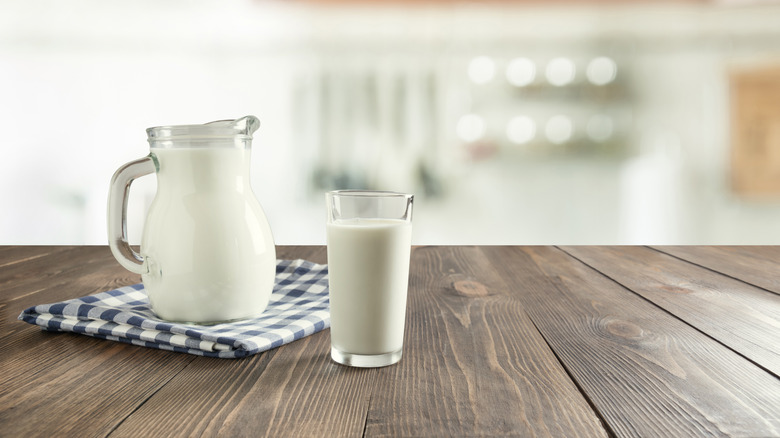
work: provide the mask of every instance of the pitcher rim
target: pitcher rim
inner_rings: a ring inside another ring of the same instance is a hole
[[[253,138],[252,134],[260,127],[260,121],[255,116],[250,115],[235,119],[226,119],[218,120],[202,124],[174,124],[155,126],[146,129],[147,136],[150,143],[175,140],[218,139],[226,139],[249,140]]]

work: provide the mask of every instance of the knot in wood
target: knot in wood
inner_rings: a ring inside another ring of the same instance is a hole
[[[478,282],[470,280],[461,280],[453,282],[453,287],[459,294],[467,296],[485,296],[489,294],[485,286]]]
[[[688,294],[692,292],[692,290],[687,288],[678,286],[670,285],[662,285],[661,288],[666,291],[677,294]]]
[[[621,338],[634,340],[643,337],[643,330],[637,325],[627,321],[619,320],[613,320],[606,323],[606,330],[610,333]]]

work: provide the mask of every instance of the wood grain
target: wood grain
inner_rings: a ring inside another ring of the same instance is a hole
[[[340,367],[329,361],[330,340],[327,333],[321,332],[283,347],[245,359],[228,361],[208,358],[198,358],[121,425],[112,436],[217,436],[358,436],[362,434],[369,397],[372,370],[359,370]]]
[[[772,280],[779,250],[774,247],[659,248],[675,257],[647,248],[564,248],[572,254],[550,247],[417,247],[413,253],[404,357],[398,365],[368,370],[339,366],[330,360],[328,330],[265,353],[240,360],[211,359],[144,348],[77,335],[47,333],[15,319],[24,307],[80,296],[140,281],[117,264],[106,247],[0,247],[0,436],[568,436],[780,436],[780,380],[768,371],[774,362],[755,357],[744,346],[758,322],[739,319],[756,309],[768,328],[770,352],[777,332],[774,312],[780,296],[744,283],[777,292]],[[287,247],[277,247],[278,258],[326,262],[325,246]],[[716,337],[719,322],[731,326],[736,345]],[[696,327],[698,317],[714,327]],[[625,287],[598,270],[622,281]]]
[[[6,337],[27,325],[21,323],[17,323],[16,319],[21,311],[33,305],[49,303],[80,297],[140,282],[140,276],[129,272],[120,266],[113,257],[107,247],[93,247],[72,247],[68,250],[49,252],[40,257],[34,257],[23,264],[17,264],[3,268],[0,273],[0,300],[5,308],[0,315],[0,347],[4,342]]]
[[[181,355],[172,355],[158,350],[131,348],[119,343],[107,342],[83,336],[48,334],[59,337],[58,342],[50,344],[43,350],[31,349],[25,354],[19,354],[0,360],[0,366],[5,372],[0,389],[0,435],[9,437],[26,436],[104,436],[182,369],[192,359]]]
[[[95,250],[100,251],[97,246],[86,249],[80,249],[76,247],[66,247],[59,251],[52,251],[45,247],[31,247],[40,249],[40,253],[31,252],[29,247],[15,247],[19,251],[11,250],[5,252],[9,254],[18,254],[19,262],[10,260],[0,267],[0,298],[5,299],[16,298],[19,294],[19,290],[24,289],[28,294],[30,290],[36,290],[35,284],[41,285],[47,283],[61,274],[67,269],[75,269],[80,265],[95,259]]]
[[[37,436],[54,435],[105,436],[194,358],[71,334],[43,332],[37,327],[15,320],[20,311],[31,305],[86,295],[114,285],[117,280],[114,274],[121,271],[108,267],[105,247],[63,247],[53,251],[44,247],[34,247],[39,253],[22,246],[18,251],[12,247],[3,254],[16,253],[24,262],[7,264],[1,270],[4,308],[0,330],[0,408],[0,436]]]
[[[72,251],[77,249],[75,247],[63,246],[0,246],[0,273],[6,273],[9,267],[26,263],[37,258],[64,251]],[[0,278],[0,284],[4,281]]]
[[[524,308],[569,372],[593,403],[616,436],[776,436],[780,434],[780,383],[778,379],[674,317],[559,250],[547,247],[487,247],[483,249],[505,279],[519,285]]]
[[[653,248],[660,251],[743,281],[780,295],[780,246],[659,246]]]
[[[198,358],[146,403],[122,423],[112,436],[164,435],[169,436],[288,436],[303,437],[334,436],[362,436],[375,370],[362,370],[339,366],[330,360],[330,338],[327,330],[279,348],[246,359],[228,360]],[[320,263],[326,262],[325,247],[293,248],[279,247],[277,251],[277,258],[301,258]]]
[[[423,247],[413,252],[404,356],[399,364],[379,370],[377,386],[373,394],[366,429],[366,436],[567,436],[607,436],[597,417],[579,392],[524,312],[515,287],[509,287],[500,279],[478,248],[444,247]]]
[[[42,434],[46,431],[58,434],[106,435],[196,357],[99,340],[80,335],[45,332],[36,327],[17,321],[16,317],[24,307],[78,297],[139,282],[141,278],[120,267],[106,247],[5,247],[4,255],[6,262],[0,269],[0,285],[2,289],[2,325],[0,329],[0,370],[0,425],[12,425],[3,429],[2,436],[21,436],[29,434]],[[325,262],[325,250],[321,247],[311,247],[307,249],[279,247],[279,257],[296,258],[307,255],[315,261]],[[51,408],[69,420],[65,425],[59,424],[63,417],[44,415]],[[18,411],[31,413],[20,419],[13,415]],[[98,403],[102,394],[110,394],[110,400]],[[73,391],[72,386],[78,386],[79,390]]]
[[[564,247],[563,250],[622,285],[668,311],[778,376],[780,372],[780,301],[775,294],[701,267],[680,261],[666,254],[645,247]]]

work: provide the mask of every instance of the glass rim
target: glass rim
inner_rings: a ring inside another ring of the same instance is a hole
[[[369,198],[401,198],[412,199],[415,195],[406,193],[391,191],[369,190],[346,189],[344,190],[336,190],[328,191],[326,194],[331,197],[335,196],[344,197]]]
[[[252,134],[260,127],[260,121],[254,116],[249,115],[236,119],[231,119],[219,120],[202,124],[176,125],[166,125],[151,127],[145,130],[150,144],[168,141],[185,140],[198,140],[227,139],[248,140],[252,140]]]

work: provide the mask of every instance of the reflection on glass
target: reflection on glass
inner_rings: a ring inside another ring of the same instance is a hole
[[[572,121],[568,116],[562,115],[555,115],[548,120],[545,126],[545,135],[550,142],[556,144],[561,144],[570,140],[573,133],[573,125]]]
[[[516,116],[510,120],[507,126],[507,137],[512,143],[519,144],[524,144],[530,141],[534,138],[536,131],[536,126],[534,121],[530,118],[526,116]]]
[[[477,84],[484,84],[490,82],[493,78],[495,74],[495,63],[492,58],[485,56],[480,56],[471,60],[468,67],[468,75],[473,82]]]
[[[608,140],[613,134],[613,126],[614,126],[612,118],[603,114],[595,114],[589,120],[586,129],[588,137],[592,140],[598,142],[602,142]]]
[[[548,82],[555,86],[563,86],[569,84],[574,80],[576,68],[574,62],[570,59],[562,57],[552,59],[548,64],[545,72]]]
[[[468,114],[461,117],[458,122],[456,128],[456,133],[459,138],[466,142],[473,142],[479,140],[484,136],[486,128],[484,119],[480,116],[475,114]]]
[[[536,67],[534,62],[527,58],[520,57],[512,60],[509,64],[506,71],[506,76],[509,83],[518,87],[523,87],[529,85],[534,81],[536,73]]]
[[[615,61],[607,57],[597,57],[590,61],[586,70],[586,76],[590,82],[596,85],[605,85],[611,82],[616,78],[617,68]]]

